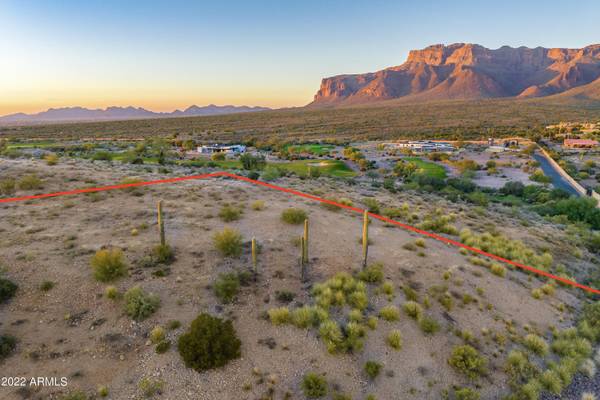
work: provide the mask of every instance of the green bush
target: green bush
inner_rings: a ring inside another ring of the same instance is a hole
[[[16,347],[17,342],[16,338],[10,335],[0,335],[0,360],[1,360],[8,357],[13,352]]]
[[[506,274],[506,269],[502,266],[501,265],[496,263],[492,263],[490,267],[490,271],[495,275],[500,277],[504,277]]]
[[[157,325],[157,326],[154,327],[150,333],[149,337],[152,343],[156,344],[164,340],[166,336],[166,333],[163,327]]]
[[[311,399],[323,397],[327,395],[327,383],[326,379],[322,376],[312,372],[308,372],[310,373],[305,374],[302,382],[302,386],[303,392],[306,397]]]
[[[102,282],[107,282],[112,281],[126,274],[127,267],[121,249],[98,250],[91,260],[91,265],[95,279]]]
[[[431,317],[427,316],[423,316],[419,321],[419,325],[421,330],[426,334],[434,334],[440,330],[440,326],[438,322],[434,319]]]
[[[461,388],[455,389],[454,396],[455,400],[479,400],[480,398],[480,394],[476,391],[470,388],[464,387],[466,388]]]
[[[370,379],[375,379],[379,374],[381,370],[382,366],[382,364],[375,361],[367,361],[364,366],[364,370],[367,375]]]
[[[392,330],[388,335],[386,339],[386,343],[391,347],[396,350],[400,350],[402,347],[402,336],[400,331],[398,330]]]
[[[421,318],[423,311],[422,307],[417,303],[414,301],[409,301],[405,303],[404,303],[403,307],[406,314],[410,317],[414,319],[418,320]]]
[[[158,264],[168,264],[172,263],[175,259],[175,255],[173,249],[167,244],[164,245],[160,244],[153,248],[152,253],[152,259],[153,263]]]
[[[105,290],[105,296],[109,299],[114,300],[118,298],[119,297],[119,293],[118,289],[114,286],[107,286]]]
[[[563,383],[560,377],[556,371],[552,370],[546,370],[541,374],[540,378],[540,382],[545,390],[549,392],[557,395],[561,393],[563,388]]]
[[[216,248],[225,256],[233,257],[237,257],[241,255],[242,249],[242,236],[237,230],[225,227],[221,232],[217,232],[213,237],[213,241]]]
[[[548,345],[546,341],[541,337],[537,335],[533,334],[529,334],[525,336],[523,343],[528,349],[538,355],[543,356],[547,354],[548,350]]]
[[[4,303],[13,297],[18,289],[18,285],[11,281],[5,278],[0,277],[0,304]]]
[[[451,366],[461,373],[472,379],[476,378],[486,372],[487,361],[484,357],[480,356],[476,349],[469,345],[461,345],[453,347],[452,355],[448,361]]]
[[[295,208],[289,208],[284,210],[281,215],[281,219],[285,222],[289,224],[295,224],[295,225],[303,223],[307,219],[307,215],[305,211],[301,209]]]
[[[273,325],[281,325],[290,322],[290,313],[288,307],[280,307],[278,308],[269,309],[268,314],[270,319]],[[304,322],[298,322],[304,325]]]
[[[0,194],[5,195],[9,195],[14,194],[16,187],[16,181],[12,178],[5,178],[1,180],[0,181]]]
[[[135,320],[142,320],[153,314],[160,306],[160,300],[157,296],[149,294],[142,290],[139,286],[135,286],[127,291],[124,296],[125,304],[125,311],[127,315]]]
[[[509,354],[506,360],[504,369],[510,378],[510,381],[515,384],[520,384],[527,381],[535,375],[537,374],[537,369],[529,360],[528,355],[518,350],[512,350]]]
[[[42,182],[36,175],[32,174],[33,175],[27,175],[21,178],[18,182],[18,187],[22,190],[34,190],[42,188]]]
[[[400,318],[400,313],[399,309],[395,306],[389,305],[391,306],[386,306],[381,308],[379,312],[379,317],[387,321],[398,321]]]
[[[229,222],[234,221],[240,219],[241,215],[241,210],[238,208],[230,205],[226,205],[221,208],[221,209],[218,215],[225,222]]]
[[[359,271],[358,275],[358,279],[359,279],[365,282],[372,283],[378,283],[382,282],[384,277],[383,268],[383,263],[374,263]]]
[[[224,366],[231,360],[241,357],[241,343],[237,336],[231,321],[218,318],[202,312],[192,323],[190,329],[179,337],[178,342],[178,350],[186,366],[200,372],[207,370]]]
[[[224,303],[231,303],[235,298],[238,292],[240,284],[238,274],[234,273],[225,273],[219,275],[213,286],[214,291],[216,296]]]
[[[40,284],[39,289],[42,291],[46,292],[51,290],[55,285],[55,283],[51,281],[44,281]]]
[[[162,354],[166,352],[170,349],[171,345],[171,342],[168,340],[163,340],[156,344],[155,351],[158,354]]]
[[[164,382],[160,380],[151,379],[151,378],[144,377],[139,381],[138,386],[144,397],[149,398],[162,393],[163,385],[164,387]]]

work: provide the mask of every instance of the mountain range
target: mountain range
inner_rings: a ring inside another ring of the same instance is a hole
[[[461,99],[465,100],[493,98],[524,98],[551,97],[600,100],[600,44],[591,45],[580,49],[511,47],[507,46],[492,50],[477,44],[456,43],[449,45],[433,45],[421,50],[410,50],[407,61],[400,65],[369,73],[333,76],[322,80],[320,88],[309,106],[332,106],[367,103],[400,98],[409,102]]]
[[[51,122],[84,121],[110,120],[175,117],[218,115],[251,112],[270,110],[270,108],[262,107],[237,106],[229,105],[219,106],[211,104],[203,107],[193,105],[182,111],[178,110],[171,112],[156,112],[138,107],[108,107],[105,109],[91,109],[79,107],[52,108],[45,111],[34,114],[16,113],[0,117],[0,123],[32,123]]]

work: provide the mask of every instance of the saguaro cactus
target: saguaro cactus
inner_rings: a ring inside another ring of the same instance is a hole
[[[304,224],[304,233],[303,237],[304,241],[303,258],[303,263],[306,264],[309,262],[308,252],[309,240],[309,223],[308,219],[305,219]]]
[[[306,245],[305,238],[301,236],[300,240],[301,244],[301,255],[300,259],[301,279],[303,281],[305,281],[306,273],[305,274],[306,265],[305,261]]]
[[[160,242],[161,246],[165,246],[166,244],[164,226],[164,222],[162,208],[162,200],[160,200],[159,202],[158,200],[157,211],[158,227],[160,238]]]
[[[256,240],[253,236],[251,243],[252,259],[253,272],[255,276],[258,274],[257,254]]]
[[[363,252],[362,250],[363,256],[363,267],[364,269],[367,265],[368,245],[369,238],[368,237],[368,229],[369,219],[368,212],[366,209],[363,214],[363,223],[362,240]]]

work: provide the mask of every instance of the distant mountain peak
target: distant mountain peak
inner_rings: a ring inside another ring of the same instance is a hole
[[[311,105],[338,105],[375,102],[389,99],[424,100],[473,99],[508,97],[541,97],[563,92],[588,84],[600,78],[600,44],[591,45],[581,49],[512,47],[504,46],[494,50],[472,43],[456,43],[448,45],[435,44],[419,50],[411,50],[405,63],[372,73],[341,75],[323,79]]]
[[[50,108],[45,111],[33,114],[17,113],[0,117],[0,123],[30,123],[53,122],[88,121],[109,120],[120,120],[150,118],[190,116],[203,116],[262,111],[270,110],[269,108],[263,107],[236,106],[230,105],[219,106],[211,104],[207,106],[201,106],[193,105],[185,109],[184,111],[178,110],[171,112],[156,112],[145,109],[141,107],[128,106],[124,107],[118,106],[110,106],[105,109],[90,109],[78,106],[55,108]]]

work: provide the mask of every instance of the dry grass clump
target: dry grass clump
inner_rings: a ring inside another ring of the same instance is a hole
[[[541,337],[537,335],[533,334],[529,334],[524,337],[523,343],[529,350],[538,355],[543,356],[547,354],[548,350],[548,345],[546,341]]]
[[[358,274],[358,278],[363,281],[369,283],[381,283],[384,277],[383,268],[383,263],[375,263],[368,266],[362,270]]]
[[[418,320],[422,317],[423,311],[421,305],[414,301],[409,301],[405,303],[404,303],[403,307],[406,314],[410,317],[416,320]]]
[[[402,336],[400,331],[398,330],[393,330],[387,335],[386,339],[386,343],[393,349],[399,351],[402,347]]]
[[[256,200],[251,204],[251,208],[256,211],[262,211],[265,207],[265,202],[262,200]]]
[[[495,275],[501,277],[505,277],[506,273],[506,269],[504,267],[497,263],[492,263],[490,267],[490,271]]]
[[[487,360],[479,354],[479,353],[476,349],[469,345],[460,345],[453,348],[452,354],[448,362],[451,366],[461,373],[472,379],[474,379],[485,373],[487,369]]]
[[[305,396],[310,399],[319,398],[323,397],[327,395],[327,383],[326,379],[322,376],[312,372],[310,372],[303,376],[302,385],[302,389]]]
[[[17,184],[20,190],[35,190],[40,189],[43,187],[41,179],[36,176],[38,175],[32,174],[31,175],[27,175],[22,177],[18,182]]]
[[[450,223],[455,222],[456,216],[453,214],[447,215],[443,210],[438,208],[429,214],[425,216],[423,221],[419,225],[418,223],[418,228],[425,230],[430,231],[452,235],[457,235],[458,231],[456,227]]]
[[[241,218],[242,210],[237,207],[227,204],[222,207],[218,215],[224,222],[228,222],[235,221]]]
[[[272,324],[275,325],[280,325],[288,323],[290,320],[290,310],[286,307],[278,307],[280,308],[275,308],[268,310],[268,315]],[[301,318],[296,321],[304,325],[310,321],[310,316],[307,321],[301,319],[305,316],[297,315]]]
[[[380,309],[379,312],[379,317],[387,321],[398,321],[400,318],[400,312],[398,308],[396,306],[390,305],[391,306],[386,306]]]

